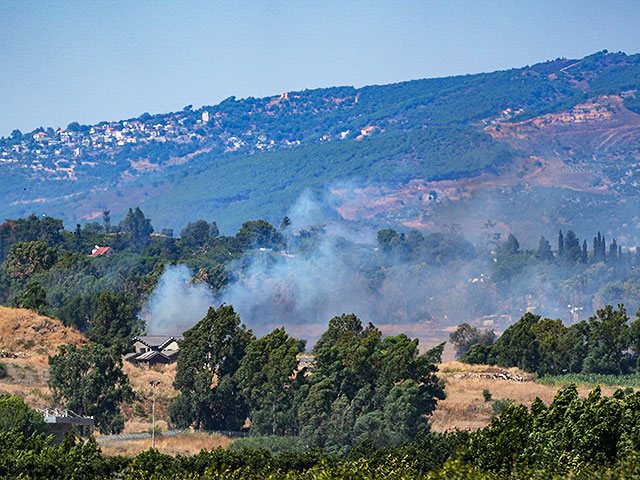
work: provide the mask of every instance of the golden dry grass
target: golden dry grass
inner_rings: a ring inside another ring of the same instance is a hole
[[[232,441],[231,438],[216,434],[210,434],[191,432],[187,432],[176,436],[164,437],[160,435],[156,436],[156,447],[160,452],[172,455],[182,454],[183,455],[192,455],[197,453],[203,449],[210,449],[220,447],[227,448]],[[147,450],[151,447],[152,441],[150,437],[146,439],[114,442],[101,446],[102,452],[107,455],[120,455],[132,457],[143,451]]]
[[[24,309],[15,309],[0,306],[0,348],[10,351],[27,351],[31,356],[40,355],[46,359],[46,355],[55,353],[59,345],[71,343],[78,344],[86,343],[87,339],[81,334],[75,330],[64,326],[60,321],[39,315],[32,311]]]
[[[150,381],[159,381],[160,383],[157,388],[157,392],[172,395],[176,393],[172,386],[176,370],[176,364],[162,365],[149,368],[144,366],[136,366],[129,362],[124,362],[123,368],[125,373],[129,376],[130,382],[132,386],[135,390],[150,390]]]
[[[0,380],[0,392],[20,396],[33,408],[46,408],[51,406],[50,393],[47,385],[48,377],[48,356],[56,353],[58,346],[66,343],[82,344],[87,342],[86,338],[74,329],[66,327],[57,320],[43,316],[29,310],[8,308],[0,306],[0,348],[17,358],[4,358],[0,359],[7,367],[8,377]]]
[[[535,382],[535,377],[516,368],[505,369],[483,365],[468,365],[453,361],[440,364],[438,376],[445,381],[445,391],[448,397],[439,403],[431,419],[432,428],[436,431],[467,430],[474,430],[486,426],[490,421],[493,414],[491,403],[484,400],[483,393],[485,389],[490,392],[494,400],[502,400],[511,399],[517,404],[531,405],[537,396],[547,405],[551,402],[559,390],[557,386],[544,385]],[[473,377],[468,374],[495,373],[500,372],[523,376],[525,380],[520,382],[512,380],[494,379],[483,377]],[[591,391],[592,387],[578,387],[579,394],[584,397]],[[602,386],[603,394],[610,395],[615,391],[614,387]]]
[[[136,366],[128,362],[124,362],[124,369],[136,394],[136,399],[133,403],[123,407],[123,412],[126,420],[124,433],[133,433],[147,431],[151,425],[153,397],[153,392],[150,382],[159,380],[160,384],[156,387],[156,420],[161,425],[169,419],[168,406],[177,393],[173,388],[173,384],[176,368],[175,364],[157,366],[150,368],[143,366]]]

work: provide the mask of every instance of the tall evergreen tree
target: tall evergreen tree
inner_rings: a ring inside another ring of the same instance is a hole
[[[611,243],[609,247],[609,252],[608,259],[609,263],[614,264],[614,266],[617,260],[618,251],[618,247],[616,239],[614,238]]]
[[[149,236],[154,230],[149,219],[146,218],[140,208],[137,206],[135,210],[129,209],[127,214],[122,223],[122,227],[125,232],[129,233],[131,243],[134,248],[139,249],[145,246],[149,241]]]
[[[569,230],[564,240],[564,255],[569,262],[576,263],[581,260],[581,251],[579,239],[573,231],[574,230]]]
[[[102,216],[104,229],[105,233],[110,233],[111,229],[111,223],[110,210],[104,210]]]
[[[559,231],[558,240],[557,257],[559,258],[563,258],[564,256],[564,238],[561,230]]]
[[[517,239],[513,234],[509,234],[508,238],[501,248],[501,253],[508,254],[516,254],[520,253],[520,247],[519,243]]]
[[[240,365],[248,345],[254,340],[251,330],[246,330],[232,306],[222,305],[217,310],[211,307],[204,319],[185,332],[184,339],[181,343],[174,383],[174,387],[181,393],[170,406],[170,412],[172,423],[183,428],[192,425],[197,428],[213,430],[239,430],[244,424],[248,411],[234,376]]]
[[[536,257],[540,260],[553,260],[554,256],[549,241],[542,235],[539,240],[539,244],[536,253]]]

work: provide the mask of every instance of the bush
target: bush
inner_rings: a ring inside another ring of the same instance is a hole
[[[0,379],[8,377],[8,373],[6,365],[4,363],[0,363]]]
[[[42,415],[32,409],[19,397],[7,394],[0,395],[0,431],[16,430],[27,436],[47,432],[48,428]],[[0,364],[5,368],[4,364]]]
[[[494,413],[494,415],[498,415],[508,406],[512,405],[514,401],[511,399],[507,399],[501,400],[497,399],[496,401],[495,399],[492,405],[492,409]]]

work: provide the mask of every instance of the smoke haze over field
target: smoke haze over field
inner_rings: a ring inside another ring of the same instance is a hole
[[[202,319],[210,306],[232,305],[244,323],[259,336],[281,326],[300,338],[316,339],[332,317],[344,313],[355,313],[364,321],[394,329],[403,324],[416,335],[444,340],[447,328],[467,322],[501,331],[527,311],[569,322],[586,318],[607,303],[626,303],[633,312],[637,302],[627,292],[635,292],[633,284],[621,284],[614,268],[605,262],[569,266],[564,260],[547,262],[536,261],[535,246],[530,240],[520,246],[520,255],[500,258],[501,245],[506,239],[500,230],[510,226],[487,220],[476,232],[475,247],[460,235],[468,232],[468,224],[453,211],[446,212],[461,224],[442,229],[449,233],[407,232],[397,237],[393,248],[384,248],[377,243],[375,227],[343,219],[335,213],[339,201],[332,192],[320,197],[306,191],[287,213],[292,223],[280,229],[287,241],[287,251],[277,251],[256,244],[239,259],[224,266],[232,282],[214,295],[205,283],[191,284],[193,272],[185,265],[168,266],[148,302],[148,333],[180,334]],[[340,188],[359,202],[366,203],[367,198],[360,200],[353,184],[346,184]],[[481,218],[482,212],[474,212],[470,201],[465,212]]]
[[[214,305],[214,299],[208,286],[203,283],[195,284],[191,283],[192,272],[186,265],[168,265],[160,278],[156,287],[150,296],[146,308],[150,317],[147,323],[147,334],[181,334],[187,329],[194,325],[206,315],[209,306]]]

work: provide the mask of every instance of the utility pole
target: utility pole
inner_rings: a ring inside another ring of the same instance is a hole
[[[160,381],[156,380],[153,380],[149,382],[152,387],[153,393],[152,416],[152,448],[155,449],[155,433],[156,429],[155,420],[155,415],[156,393],[156,386],[160,384]]]

